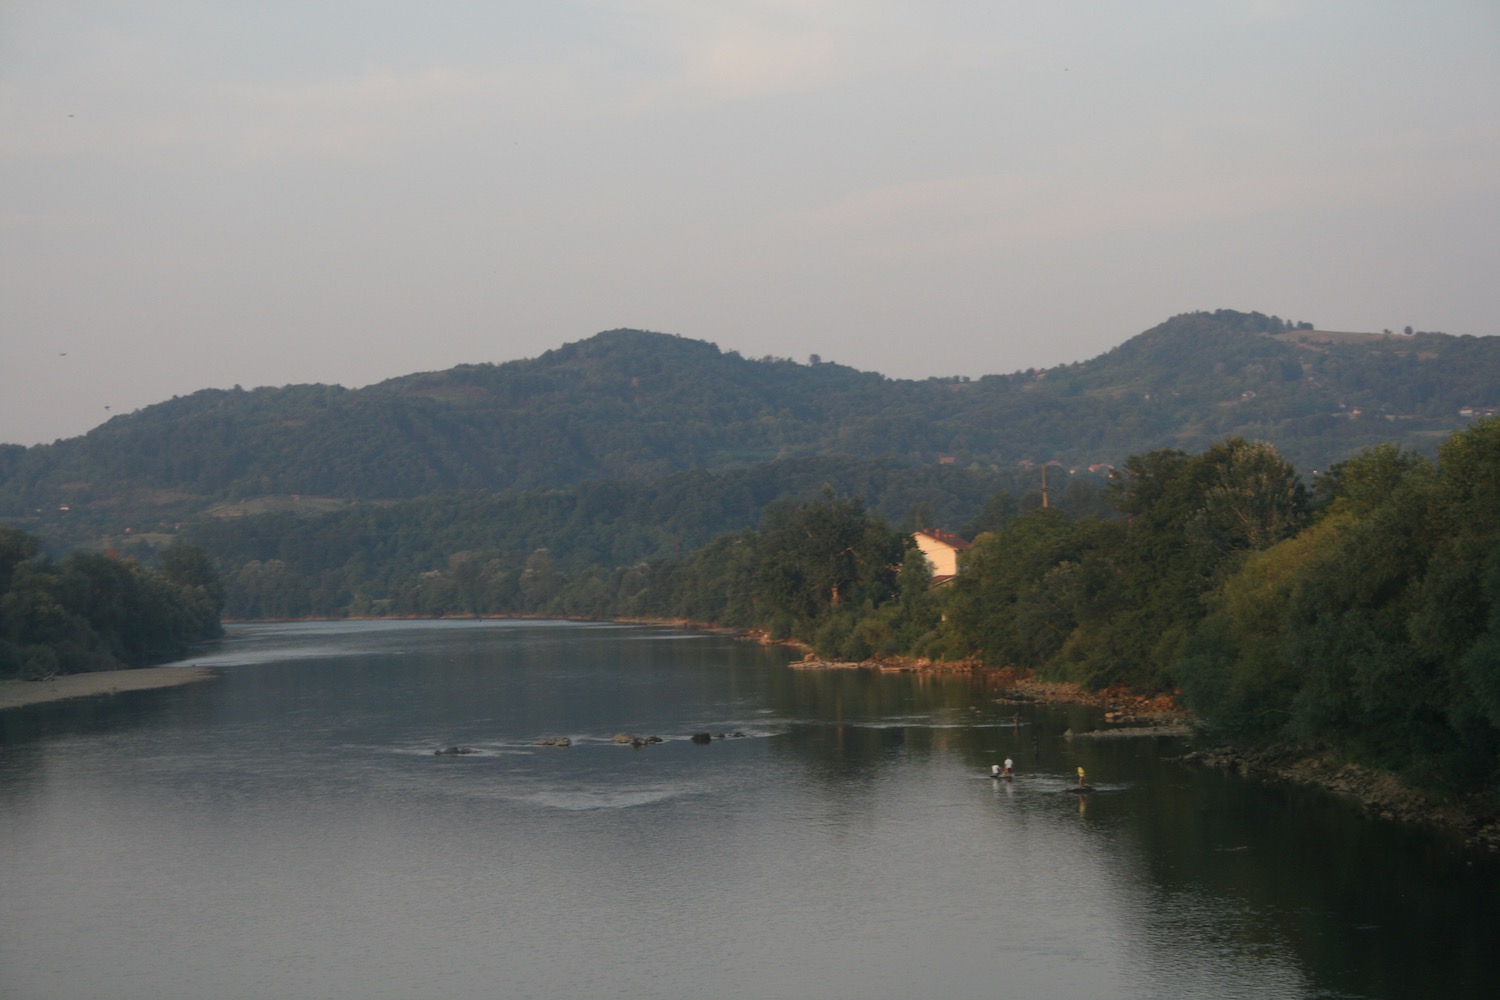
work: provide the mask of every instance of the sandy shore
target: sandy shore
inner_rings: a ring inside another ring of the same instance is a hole
[[[28,681],[12,680],[0,681],[0,710],[76,698],[177,686],[210,679],[216,674],[207,667],[168,666],[136,669],[61,675],[45,681]]]

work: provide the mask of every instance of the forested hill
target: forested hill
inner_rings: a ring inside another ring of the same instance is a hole
[[[840,456],[1003,469],[1055,460],[1069,466],[1122,462],[1127,456],[1167,446],[1195,450],[1230,435],[1268,440],[1306,474],[1383,440],[1426,451],[1442,436],[1465,424],[1461,409],[1500,406],[1500,337],[1324,334],[1256,313],[1222,311],[1177,316],[1091,361],[1039,371],[969,378],[898,380],[832,363],[747,358],[698,340],[632,330],[608,331],[531,359],[410,375],[358,390],[319,385],[202,391],[117,417],[84,436],[34,448],[0,445],[0,515],[15,520],[40,510],[162,507],[197,510],[222,501],[291,494],[345,498],[409,498],[453,490],[531,490],[605,479],[640,479],[692,468],[719,470],[799,456]]]

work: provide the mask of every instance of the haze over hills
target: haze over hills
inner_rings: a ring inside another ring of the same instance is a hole
[[[1378,442],[1424,450],[1500,401],[1500,338],[1415,334],[1330,334],[1256,313],[1220,312],[1180,314],[1090,361],[1046,370],[968,378],[900,380],[813,359],[746,358],[703,341],[635,330],[608,331],[530,359],[409,375],[358,390],[322,385],[202,391],[116,417],[81,437],[29,448],[0,445],[0,517],[34,529],[57,515],[91,512],[102,530],[157,512],[175,519],[264,497],[332,497],[342,501],[407,499],[448,491],[532,491],[596,481],[653,479],[694,469],[720,471],[797,458],[832,457],[1005,472],[1054,461],[1069,469],[1118,464],[1129,455],[1166,447],[1196,450],[1231,435],[1270,441],[1306,475]]]

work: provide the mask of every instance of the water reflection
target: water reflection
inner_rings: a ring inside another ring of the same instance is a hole
[[[1362,822],[1329,800],[1179,765],[1180,741],[1067,741],[1062,734],[1095,724],[1089,711],[998,704],[988,684],[968,678],[790,670],[780,651],[669,630],[528,623],[348,624],[249,628],[218,657],[222,680],[73,714],[36,713],[5,730],[0,750],[0,855],[23,862],[0,867],[0,996],[544,995],[708,992],[715,996],[1146,996],[1471,995],[1489,961],[1483,929],[1499,881],[1426,834]],[[618,731],[661,735],[666,742],[636,750],[609,742]],[[994,781],[989,769],[1009,757],[1017,763],[1013,782]],[[748,734],[700,745],[688,738],[701,731]],[[476,746],[476,755],[433,756],[445,745]],[[566,750],[533,742],[560,734],[575,741]],[[1097,790],[1075,795],[1078,766]]]
[[[1018,725],[1012,706],[991,704],[991,691],[970,679],[798,673],[788,680],[787,704],[832,706],[833,728],[821,747],[813,738],[777,748],[795,757],[823,756],[808,765],[810,774],[835,784],[878,774],[893,754],[908,759],[933,754],[958,755],[980,776],[1008,755],[1019,763],[1013,782],[990,780],[991,796],[1008,821],[996,834],[1004,864],[1032,870],[1032,844],[1043,843],[1051,867],[1064,855],[1072,872],[1067,884],[1117,914],[1132,967],[1175,996],[1201,989],[1203,970],[1211,966],[1223,996],[1301,996],[1313,992],[1353,996],[1479,996],[1492,960],[1476,949],[1476,928],[1489,925],[1497,880],[1493,860],[1475,857],[1438,832],[1369,821],[1349,805],[1315,792],[1264,784],[1175,762],[1185,749],[1183,740],[1164,738],[1112,741],[1064,740],[1064,731],[1096,728],[1099,720],[1087,709],[1022,708]],[[1029,912],[1046,908],[1058,885],[1007,894]],[[1069,796],[1077,766],[1087,771],[1094,793]],[[887,792],[873,787],[866,802]],[[967,711],[970,725],[953,726]]]

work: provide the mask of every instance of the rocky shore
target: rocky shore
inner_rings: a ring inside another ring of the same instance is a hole
[[[1392,774],[1344,761],[1328,751],[1302,746],[1280,745],[1251,749],[1223,746],[1194,749],[1181,759],[1187,763],[1233,770],[1260,780],[1293,782],[1352,799],[1371,817],[1441,827],[1461,834],[1469,846],[1500,852],[1500,802],[1493,794],[1443,799]],[[940,662],[898,659],[849,662],[820,660],[810,656],[791,665],[800,669],[867,669],[885,672],[922,672],[938,674],[966,674],[985,678],[999,688],[996,701],[1003,704],[1085,704],[1104,710],[1106,727],[1094,731],[1068,734],[1069,738],[1090,739],[1195,735],[1192,716],[1168,695],[1143,696],[1120,688],[1089,692],[1073,683],[1037,680],[1029,671],[993,667],[979,662]]]
[[[1500,852],[1500,804],[1489,794],[1444,799],[1406,783],[1392,774],[1345,761],[1323,749],[1293,745],[1280,745],[1251,749],[1221,746],[1195,750],[1181,758],[1186,762],[1225,769],[1262,780],[1284,781],[1316,788],[1351,799],[1370,817],[1402,822],[1432,825],[1459,832],[1469,846]]]

